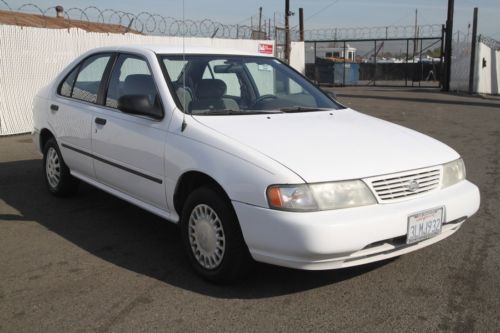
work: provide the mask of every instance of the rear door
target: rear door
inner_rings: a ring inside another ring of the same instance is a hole
[[[50,106],[49,123],[56,135],[65,162],[73,172],[86,177],[94,178],[91,138],[92,123],[94,116],[94,112],[100,108],[97,104],[99,91],[103,86],[101,81],[112,57],[110,53],[91,55],[77,65],[66,77],[60,85],[53,102]]]
[[[118,100],[122,97],[128,95],[147,95],[152,103],[160,103],[160,96],[147,60],[139,56],[130,54],[120,54],[117,58],[110,76],[105,105],[98,110],[92,122],[92,149],[94,157],[94,167],[97,180],[132,197],[162,210],[166,210],[164,163],[164,157],[166,134],[166,127],[163,120],[154,119],[149,117],[123,113],[118,108]]]

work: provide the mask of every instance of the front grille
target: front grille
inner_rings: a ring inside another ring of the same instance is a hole
[[[407,198],[416,196],[433,190],[439,188],[441,176],[441,168],[432,168],[423,170],[387,175],[384,177],[378,177],[368,180],[377,197],[380,202],[388,202],[398,200],[403,200]]]

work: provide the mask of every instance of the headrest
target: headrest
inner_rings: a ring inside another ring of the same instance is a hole
[[[198,99],[213,99],[222,98],[226,92],[227,87],[223,80],[217,79],[202,79],[199,83],[197,89],[197,95]]]
[[[124,82],[123,89],[123,94],[144,95],[152,94],[156,90],[152,76],[148,74],[133,74],[127,76]]]

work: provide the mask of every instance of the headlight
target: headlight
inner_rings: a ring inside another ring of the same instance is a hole
[[[307,185],[272,185],[267,190],[267,196],[270,207],[275,209],[295,211],[309,211],[318,210],[318,206],[312,196],[312,194]]]
[[[376,200],[369,188],[360,180],[353,181],[345,181],[304,185],[274,185],[269,187],[267,191],[268,202],[271,208],[283,210],[300,211],[305,211],[328,210],[376,204]]]
[[[369,188],[360,180],[353,181],[347,181],[327,183],[317,184],[310,185],[311,190],[320,210],[326,210],[362,206],[368,205],[376,203],[376,200]]]
[[[466,171],[464,163],[462,159],[459,159],[452,162],[443,165],[443,171],[442,188],[445,188],[455,184],[465,179],[466,175]]]

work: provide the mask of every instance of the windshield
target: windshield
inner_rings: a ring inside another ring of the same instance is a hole
[[[184,112],[200,115],[239,115],[255,113],[308,112],[343,108],[305,78],[275,58],[244,56],[204,55],[162,55],[160,58],[168,74],[166,81],[170,80],[178,98],[178,105]]]

